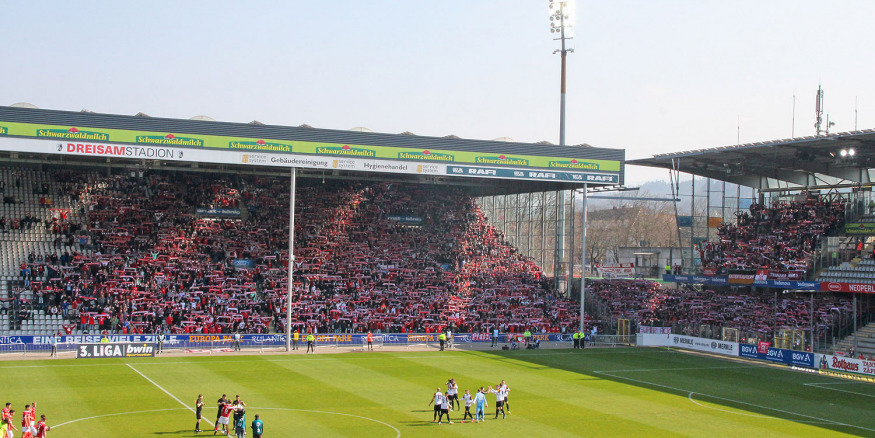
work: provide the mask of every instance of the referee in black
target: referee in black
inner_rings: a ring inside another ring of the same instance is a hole
[[[203,400],[203,395],[199,394],[198,398],[196,401],[196,425],[195,432],[201,432],[199,427],[202,416],[202,409],[205,404]]]

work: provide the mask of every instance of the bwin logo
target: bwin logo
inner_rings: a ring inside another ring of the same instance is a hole
[[[128,344],[126,353],[129,354],[135,354],[150,353],[152,348],[152,346],[145,345],[141,346],[137,346],[129,345]]]

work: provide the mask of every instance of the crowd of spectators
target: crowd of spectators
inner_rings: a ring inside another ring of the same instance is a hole
[[[44,226],[64,237],[74,252],[30,254],[21,264],[22,283],[37,307],[69,318],[71,327],[90,332],[141,333],[164,331],[175,333],[259,333],[285,330],[288,275],[288,181],[273,178],[177,173],[149,173],[86,178],[67,171],[56,176],[65,180],[65,195],[75,198],[79,215],[59,216]],[[503,331],[558,331],[577,324],[576,304],[551,291],[539,268],[507,242],[500,232],[491,226],[472,198],[460,190],[433,186],[378,183],[304,181],[296,190],[294,283],[290,324],[299,329],[323,332],[357,332],[371,330],[390,332],[487,331],[496,326]],[[72,216],[85,218],[80,224]]]
[[[473,198],[459,189],[409,184],[303,180],[296,192],[294,283],[290,321],[286,321],[288,270],[289,181],[270,177],[160,172],[103,176],[66,170],[53,172],[52,179],[61,183],[59,192],[45,196],[69,196],[75,212],[61,211],[45,220],[23,220],[27,227],[40,226],[73,251],[29,254],[20,264],[21,284],[33,307],[68,318],[67,328],[91,332],[144,333],[163,331],[174,333],[261,333],[284,330],[287,323],[302,331],[333,332],[433,332],[448,329],[458,332],[572,331],[579,324],[579,303],[554,292],[538,266],[514,247],[492,226]],[[642,279],[589,282],[604,310],[603,319],[630,318],[640,325],[672,325],[677,332],[715,337],[723,326],[763,337],[778,327],[808,327],[810,303],[805,295],[780,295],[777,304],[772,293],[720,293],[700,288],[667,289]],[[721,226],[719,242],[703,246],[703,261],[727,269],[797,269],[806,266],[809,254],[822,236],[842,220],[841,205],[811,200],[767,207],[755,205],[734,224]],[[828,331],[837,316],[849,313],[849,300],[830,294],[819,294],[815,300],[815,324],[819,333]]]
[[[701,286],[682,285],[678,288],[666,288],[655,282],[644,280],[595,280],[589,284],[601,302],[605,304],[615,319],[624,318],[629,319],[642,326],[672,327],[673,333],[715,338],[722,337],[722,328],[736,329],[746,338],[771,339],[776,330],[809,330],[811,323],[811,297],[807,294],[785,294],[780,291],[719,293]],[[814,323],[818,337],[829,334],[838,323],[850,320],[853,310],[852,300],[847,296],[818,292],[814,297]]]
[[[725,223],[718,228],[718,241],[702,243],[699,249],[703,267],[713,269],[719,272],[730,270],[770,269],[783,271],[806,270],[811,266],[813,253],[820,243],[822,237],[841,225],[844,219],[844,203],[832,202],[809,197],[806,201],[776,202],[769,207],[758,204],[752,204],[748,211],[738,215],[736,223]]]

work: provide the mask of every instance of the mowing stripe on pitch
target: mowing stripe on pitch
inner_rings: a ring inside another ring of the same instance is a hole
[[[829,424],[844,426],[857,429],[875,432],[875,429],[849,424],[843,423],[836,421],[780,409],[736,400],[708,394],[656,383],[622,376],[614,375],[608,372],[604,372],[594,371],[595,373],[618,379],[624,380],[667,389],[686,394],[693,392],[700,395],[711,398],[767,410],[820,421]],[[782,419],[788,421],[794,421],[787,419]],[[777,417],[767,417],[778,419]]]

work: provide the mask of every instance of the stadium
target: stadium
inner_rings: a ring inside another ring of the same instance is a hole
[[[571,146],[559,157],[546,145],[414,136],[57,111],[15,106],[0,108],[3,189],[2,348],[7,360],[0,365],[11,379],[8,396],[23,405],[24,393],[39,401],[39,412],[52,412],[56,437],[89,433],[145,437],[124,427],[158,417],[169,435],[191,436],[192,400],[196,394],[242,393],[251,416],[257,410],[268,426],[321,435],[429,435],[448,432],[418,428],[433,424],[422,404],[436,380],[454,375],[469,390],[508,380],[514,412],[488,433],[573,435],[583,425],[595,435],[751,432],[799,435],[834,433],[869,436],[875,428],[866,414],[873,378],[872,345],[863,326],[869,311],[866,289],[871,282],[872,245],[864,231],[874,219],[868,205],[868,169],[837,168],[846,179],[835,179],[822,196],[809,184],[749,185],[806,172],[789,156],[786,167],[718,175],[735,156],[776,153],[826,157],[832,149],[867,143],[869,131],[654,157],[645,163],[752,187],[758,196],[742,210],[741,195],[718,200],[728,219],[709,240],[698,239],[694,225],[704,223],[693,208],[687,248],[679,247],[671,272],[654,279],[638,275],[608,275],[613,266],[598,266],[603,277],[586,279],[586,318],[581,322],[580,282],[583,217],[576,217],[587,194],[623,185],[624,151]],[[301,353],[308,334],[314,334],[315,354]],[[571,348],[573,334],[586,333],[583,350]],[[831,167],[806,156],[805,164],[817,170]],[[366,396],[370,385],[388,388],[377,397]],[[839,256],[815,257],[837,244]],[[810,182],[831,178],[810,170]],[[446,352],[439,338],[450,331]],[[374,352],[364,351],[371,332]],[[452,434],[483,433],[453,428]]]
[[[440,4],[333,2],[170,4],[7,6],[6,86],[0,92],[0,363],[4,377],[0,437],[401,436],[875,436],[875,313],[870,299],[875,292],[875,129],[857,129],[858,111],[867,124],[865,46],[873,41],[864,2],[729,5],[681,2],[581,2],[549,0],[550,43],[532,23],[533,1]],[[797,86],[818,76],[839,92],[829,114],[820,84],[814,102],[814,135],[797,135]],[[539,140],[547,128],[546,58],[561,60],[558,144]],[[732,118],[732,146],[711,147],[726,140],[726,117]],[[566,65],[572,69],[575,88],[566,88]],[[651,171],[668,175],[668,181],[645,179]],[[781,133],[785,99],[788,139]],[[525,141],[485,134],[492,129]]]

